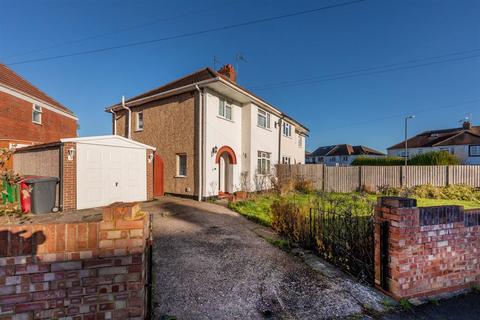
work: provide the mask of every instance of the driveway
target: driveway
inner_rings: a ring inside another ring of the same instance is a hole
[[[279,249],[257,235],[256,229],[260,227],[224,207],[214,204],[170,197],[166,197],[160,200],[146,204],[145,209],[154,213],[154,305],[155,319],[174,317],[178,319],[308,319],[343,318],[362,313],[363,307],[351,282],[314,271],[299,258]]]

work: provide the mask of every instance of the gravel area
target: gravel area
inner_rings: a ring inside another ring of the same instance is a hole
[[[300,257],[284,252],[258,236],[258,226],[226,208],[215,204],[195,202],[191,200],[169,197],[160,200],[144,204],[144,209],[154,213],[154,305],[155,319],[166,319],[170,316],[183,319],[318,319],[345,318],[363,313],[364,304],[357,299],[358,292],[349,289],[351,282],[343,281],[342,277],[333,277],[311,269]]]

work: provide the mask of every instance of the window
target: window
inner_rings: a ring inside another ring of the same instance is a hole
[[[303,137],[300,135],[298,135],[298,147],[302,147],[303,145]]]
[[[39,124],[43,123],[42,122],[42,107],[37,105],[33,105],[32,116],[32,122]]]
[[[342,161],[347,162],[348,160],[348,156],[342,156]]]
[[[257,119],[257,124],[258,126],[263,128],[270,129],[270,114],[263,110],[259,109],[258,108]]]
[[[291,137],[292,133],[292,126],[288,123],[284,123],[283,126],[283,135],[289,137]]]
[[[223,98],[219,98],[219,106],[218,115],[223,118],[230,120],[232,120],[232,106]]]
[[[143,115],[143,111],[139,111],[138,113],[137,111],[136,126],[136,130],[140,131],[143,130],[144,126]]]
[[[185,154],[177,154],[177,177],[186,177],[187,175],[187,155]]]
[[[282,164],[291,164],[291,158],[286,156],[283,156],[282,159]]]
[[[332,156],[334,157],[331,157],[329,161],[332,162],[336,162],[336,156]]]
[[[260,151],[258,151],[258,155],[257,172],[259,174],[269,174],[270,172],[270,166],[271,162],[270,157],[271,159],[271,153]]]
[[[480,156],[480,145],[470,145],[469,148],[469,156]]]
[[[452,147],[448,147],[444,148],[440,148],[440,151],[444,151],[448,152],[453,155],[455,152],[454,153],[454,148]]]

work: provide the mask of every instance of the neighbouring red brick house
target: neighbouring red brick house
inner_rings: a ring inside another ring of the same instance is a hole
[[[0,64],[0,147],[7,147],[9,148],[57,141],[62,138],[69,138],[77,136],[77,123],[78,119],[73,112],[61,104],[44,93],[5,65]]]

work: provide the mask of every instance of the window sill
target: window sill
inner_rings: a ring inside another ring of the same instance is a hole
[[[32,121],[33,124],[38,125],[43,125],[41,124],[43,123],[39,122]]]
[[[234,121],[225,117],[223,117],[219,115],[217,115],[217,118],[230,122],[234,123]]]
[[[293,139],[292,136],[288,136],[284,134],[283,135],[282,133],[283,137],[291,139]]]
[[[187,178],[187,176],[185,175],[177,175],[173,178]]]
[[[263,127],[257,124],[257,127],[268,131],[272,132],[272,129],[271,128]]]
[[[144,129],[135,129],[134,132],[143,132]]]

